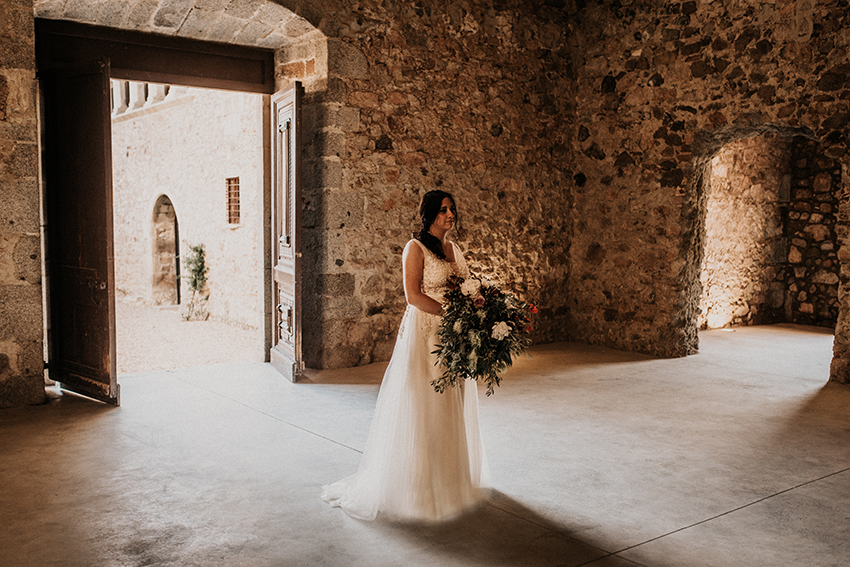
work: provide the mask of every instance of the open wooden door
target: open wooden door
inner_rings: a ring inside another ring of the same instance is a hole
[[[44,170],[48,312],[49,376],[64,388],[115,405],[119,405],[119,389],[116,377],[115,298],[114,289],[112,185],[109,61],[104,60],[72,64],[56,69],[39,70],[39,80],[44,106]]]
[[[295,82],[291,88],[279,92],[271,97],[272,135],[273,139],[272,148],[272,296],[274,318],[272,344],[270,355],[271,364],[292,381],[297,381],[303,369],[301,350],[302,343],[301,322],[301,252],[300,215],[301,203],[300,170],[301,143],[300,138],[300,111],[303,89],[300,82]]]

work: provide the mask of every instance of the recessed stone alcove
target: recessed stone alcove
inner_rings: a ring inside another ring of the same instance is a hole
[[[841,171],[836,161],[825,156],[821,144],[805,136],[769,133],[737,140],[724,145],[708,162],[704,183],[705,199],[703,254],[700,277],[702,292],[698,322],[700,328],[785,322],[834,327],[838,312],[838,269],[836,225]]]
[[[704,249],[700,280],[703,288],[698,321],[700,328],[718,328],[733,325],[766,323],[781,320],[785,294],[783,283],[786,241],[783,228],[783,205],[787,204],[790,185],[790,139],[769,134],[730,142],[710,160],[704,188],[706,192]]]

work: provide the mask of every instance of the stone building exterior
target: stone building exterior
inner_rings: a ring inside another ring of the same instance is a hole
[[[576,340],[664,356],[696,353],[711,162],[724,145],[767,134],[819,144],[811,156],[794,160],[792,175],[803,181],[809,166],[829,175],[816,182],[828,200],[800,197],[800,217],[783,222],[791,265],[799,251],[805,272],[786,271],[787,289],[804,313],[800,279],[824,277],[804,286],[837,316],[833,380],[850,379],[850,332],[847,321],[847,127],[850,119],[847,52],[850,41],[847,0],[784,2],[760,0],[585,1],[553,0],[375,2],[371,0],[165,0],[85,3],[57,0],[0,0],[0,165],[2,225],[0,348],[0,399],[4,406],[39,401],[42,323],[38,217],[38,165],[33,16],[275,49],[279,86],[297,78],[305,83],[304,226],[304,353],[308,366],[340,367],[387,358],[402,308],[399,253],[414,226],[416,201],[423,191],[440,186],[458,196],[463,230],[458,239],[473,269],[541,305],[535,340]],[[833,224],[819,222],[813,204],[837,207]],[[840,262],[839,281],[819,273],[826,262]]]
[[[176,255],[188,253],[188,246],[203,244],[207,268],[209,302],[205,305],[212,318],[261,331],[264,310],[263,279],[263,120],[262,96],[205,89],[170,87],[113,80],[112,154],[113,158],[113,201],[116,291],[119,298],[150,304],[177,304]],[[228,218],[228,181],[236,190],[237,218]],[[180,278],[180,301],[185,305],[190,295],[186,278]],[[142,96],[130,96],[135,89]]]

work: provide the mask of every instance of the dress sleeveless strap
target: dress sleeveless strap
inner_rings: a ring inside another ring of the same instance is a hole
[[[433,255],[435,254],[422,243],[422,242],[415,238],[410,240],[412,241],[419,245],[419,246],[426,255],[429,254]],[[458,260],[458,249],[456,245],[451,241],[446,241],[452,246],[454,252],[455,264]]]
[[[414,237],[411,241],[414,242],[419,245],[424,254],[430,252],[424,244]]]

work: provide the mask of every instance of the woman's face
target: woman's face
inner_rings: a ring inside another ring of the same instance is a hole
[[[432,225],[435,228],[446,232],[451,229],[454,225],[456,217],[456,210],[455,206],[450,198],[446,197],[442,202],[441,207]]]

